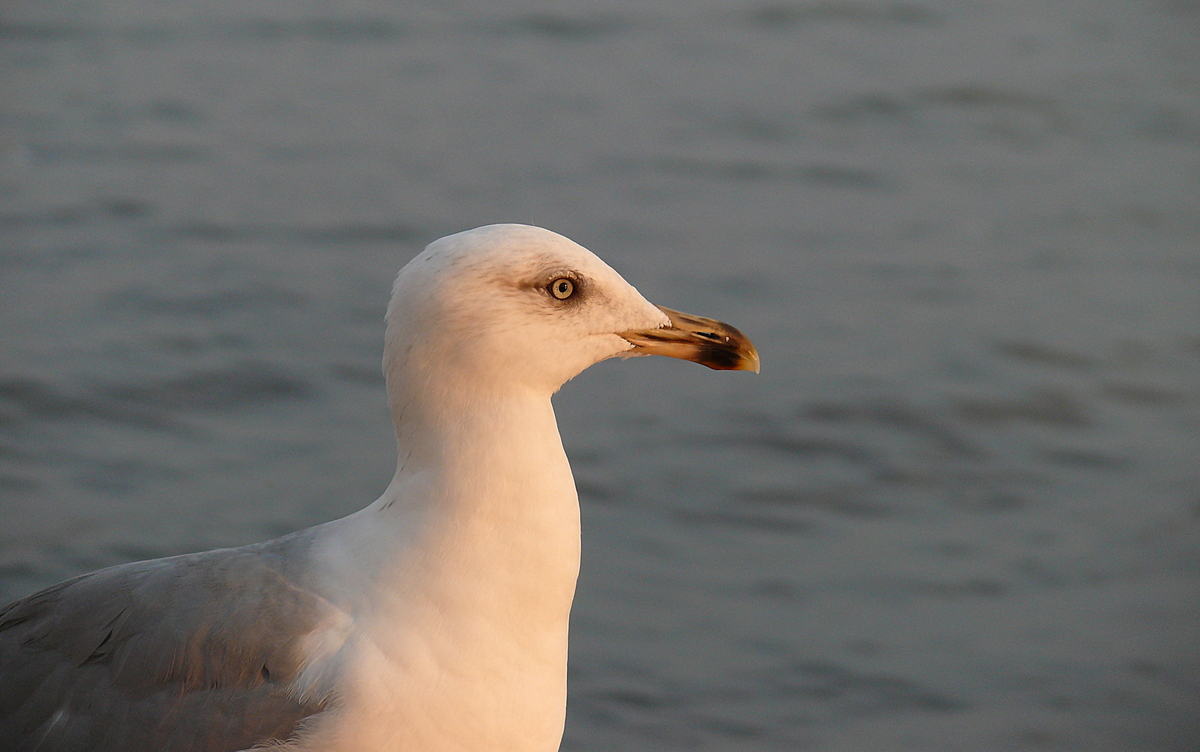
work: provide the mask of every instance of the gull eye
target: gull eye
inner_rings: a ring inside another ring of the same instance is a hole
[[[565,300],[571,297],[575,291],[575,283],[571,280],[567,278],[559,278],[550,283],[547,288],[553,297],[559,300]]]

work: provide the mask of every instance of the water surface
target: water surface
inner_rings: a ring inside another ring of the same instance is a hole
[[[380,3],[316,4],[25,0],[0,10],[0,591],[5,600],[104,564],[260,540],[361,508],[385,487],[394,459],[378,365],[390,277],[429,240],[490,221],[534,222],[589,245],[657,303],[731,321],[756,339],[765,365],[759,378],[652,360],[602,364],[563,389],[556,406],[583,500],[585,558],[572,635],[571,698],[564,750],[1196,750],[1200,698],[1200,138],[1200,8],[1189,2],[645,2]]]

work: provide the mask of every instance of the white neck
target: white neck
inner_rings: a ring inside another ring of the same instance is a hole
[[[356,639],[352,656],[338,653],[339,672],[353,689],[373,699],[347,705],[391,708],[406,727],[388,731],[386,719],[350,721],[326,742],[330,748],[441,749],[557,750],[565,711],[567,627],[579,564],[579,511],[576,493],[548,394],[517,388],[480,393],[453,389],[452,385],[400,392],[426,396],[425,404],[393,405],[400,454],[396,474],[382,497],[364,510],[331,525],[318,560],[331,600],[353,620],[345,639]]]

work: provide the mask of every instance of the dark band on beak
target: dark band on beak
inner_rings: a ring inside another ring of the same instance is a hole
[[[617,334],[635,346],[630,355],[662,355],[692,361],[716,370],[745,370],[758,372],[760,367],[759,355],[750,340],[736,328],[722,322],[677,311],[658,306],[670,318],[670,326],[653,329],[628,331]]]

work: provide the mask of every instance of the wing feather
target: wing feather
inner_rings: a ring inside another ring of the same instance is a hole
[[[214,752],[242,750],[270,740],[286,740],[302,720],[327,708],[323,698],[299,698],[289,689],[303,667],[303,640],[320,625],[326,601],[301,584],[306,541],[295,536],[263,544],[122,565],[84,575],[35,593],[0,610],[0,750],[52,752]]]

